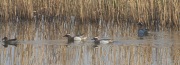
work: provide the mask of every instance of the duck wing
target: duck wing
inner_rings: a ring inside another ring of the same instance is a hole
[[[14,38],[16,39],[10,39],[7,41],[16,41],[18,39]]]
[[[100,39],[103,40],[112,40],[110,39]]]

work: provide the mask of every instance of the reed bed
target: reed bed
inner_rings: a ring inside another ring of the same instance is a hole
[[[74,16],[76,21],[79,25],[81,24],[96,23],[92,25],[99,25],[101,28],[101,25],[106,25],[107,23],[116,24],[122,26],[121,24],[133,24],[138,22],[142,22],[149,28],[151,28],[155,30],[162,30],[166,29],[179,30],[180,20],[180,4],[179,6],[180,1],[178,0],[119,0],[91,0],[55,0],[51,1],[47,0],[14,0],[0,0],[0,20],[4,22],[8,22],[9,20],[13,21],[17,19],[17,18],[21,20],[34,20],[34,18],[41,19],[43,16],[48,22],[52,22],[53,19],[60,19],[60,23],[68,22],[72,21],[70,20],[71,16]]]

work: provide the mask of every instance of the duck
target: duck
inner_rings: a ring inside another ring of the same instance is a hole
[[[6,48],[7,47],[9,46],[7,45],[12,45],[16,47],[17,47],[17,39],[16,38],[14,39],[8,39],[7,37],[3,37],[5,38],[2,38],[2,40],[4,44],[3,46]]]
[[[146,29],[142,23],[138,23],[138,37],[143,38],[141,37],[148,36],[149,32],[148,34],[149,29]]]
[[[76,36],[72,36],[69,34],[67,34],[62,37],[67,37],[69,43],[70,42],[78,41],[82,41],[86,40],[87,37],[84,37],[83,34],[81,34]]]
[[[94,45],[95,43],[94,47],[98,47],[98,45],[102,44],[106,44],[113,43],[113,40],[111,39],[99,39],[99,37],[95,37],[90,40],[94,40]]]

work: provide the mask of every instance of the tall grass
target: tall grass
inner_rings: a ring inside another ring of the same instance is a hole
[[[146,25],[155,29],[158,28],[162,29],[166,27],[174,29],[179,30],[180,20],[180,4],[179,6],[180,1],[178,0],[97,0],[49,0],[0,0],[0,15],[1,21],[13,20],[17,18],[22,19],[28,20],[32,20],[35,15],[39,20],[43,15],[47,20],[51,19],[55,17],[62,19],[67,18],[71,16],[75,16],[77,21],[81,24],[88,23],[99,23],[99,20],[102,20],[103,24],[106,23],[120,24],[127,23],[131,23],[142,22],[146,24]],[[63,22],[69,22],[67,21],[60,21]]]

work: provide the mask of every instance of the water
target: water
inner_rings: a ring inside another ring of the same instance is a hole
[[[137,36],[136,31],[138,29],[133,26],[128,28],[124,28],[116,26],[109,26],[112,24],[108,24],[108,26],[107,27],[102,25],[101,29],[97,28],[96,27],[92,25],[82,26],[82,28],[81,29],[74,24],[72,24],[76,26],[72,26],[70,27],[74,29],[68,29],[70,28],[66,25],[71,25],[67,23],[63,25],[57,22],[48,24],[49,23],[39,23],[37,24],[25,22],[23,23],[15,23],[1,24],[0,31],[0,36],[2,39],[5,35],[9,38],[13,38],[17,37],[18,41],[18,46],[16,47],[12,46],[8,46],[8,48],[4,48],[1,44],[0,53],[0,65],[179,65],[180,63],[180,43],[179,39],[180,35],[178,31],[161,31],[157,32],[153,31],[150,32],[150,36],[144,37],[143,39],[139,39]],[[61,37],[67,33],[71,33],[73,35],[80,33],[85,33],[85,34],[88,38],[87,40],[83,42],[81,41],[77,41],[71,44],[67,45],[67,39],[63,37]],[[101,38],[110,38],[114,40],[115,41],[111,44],[106,44],[108,45],[101,44],[98,48],[94,48],[93,45],[94,45],[93,40],[89,40],[95,36],[99,36]]]

